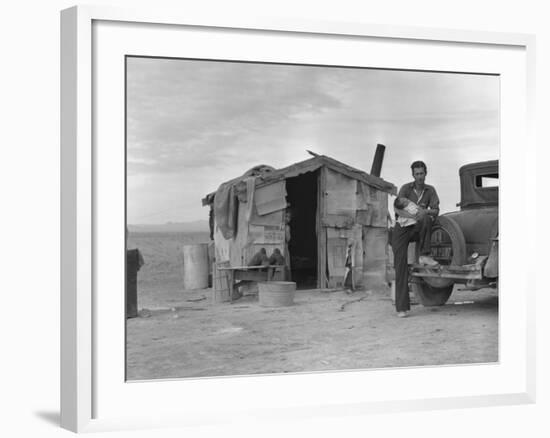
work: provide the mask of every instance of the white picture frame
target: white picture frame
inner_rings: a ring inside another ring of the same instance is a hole
[[[114,79],[103,67],[112,56],[118,57],[125,49],[116,35],[118,25],[131,29],[134,44],[143,44],[144,51],[155,50],[155,42],[140,42],[139,35],[147,26],[152,33],[183,28],[203,34],[229,30],[250,42],[265,35],[274,38],[338,39],[338,44],[377,43],[421,48],[430,57],[430,51],[464,51],[481,49],[495,54],[497,62],[470,55],[471,63],[460,68],[460,56],[453,57],[457,71],[470,71],[476,63],[485,67],[477,71],[496,73],[511,79],[503,85],[503,120],[501,170],[503,197],[501,205],[502,265],[513,262],[505,254],[534,247],[534,232],[524,239],[504,232],[519,221],[534,221],[535,209],[513,209],[513,199],[530,202],[535,195],[526,189],[536,181],[534,159],[535,144],[532,132],[534,101],[534,37],[530,35],[329,22],[237,16],[196,16],[192,11],[132,10],[90,6],[79,6],[62,11],[61,18],[62,129],[61,198],[61,426],[76,432],[218,423],[236,419],[289,418],[427,409],[532,403],[535,397],[534,286],[526,261],[515,264],[515,275],[506,277],[510,289],[518,287],[522,292],[516,302],[504,289],[501,300],[500,330],[503,355],[497,365],[363,371],[318,375],[307,374],[272,377],[268,376],[188,381],[165,381],[130,384],[120,380],[120,371],[104,360],[110,347],[124,349],[122,344],[107,345],[105,330],[115,333],[113,339],[119,339],[123,324],[115,323],[121,300],[117,300],[109,311],[109,303],[97,297],[109,280],[102,267],[105,242],[100,236],[110,236],[115,248],[119,248],[124,231],[108,228],[112,218],[100,204],[121,201],[115,195],[107,201],[106,186],[120,187],[122,174],[117,176],[116,159],[112,166],[106,165],[104,154],[97,154],[97,141],[103,135],[95,124],[102,123],[101,96],[96,95],[98,83]],[[372,376],[381,381],[387,377],[408,382],[414,379],[419,385],[408,390],[391,389],[386,396],[361,394],[350,391],[359,381],[373,389]],[[183,388],[186,394],[216,395],[221,402],[213,405],[195,398],[192,404],[182,402],[169,409],[161,403],[141,406],[139,399],[150,400],[168,393],[168,401]],[[450,391],[443,386],[430,392],[421,387],[425,379],[446,381],[451,374],[480,385],[476,392],[467,383]],[[323,391],[289,404],[284,393],[291,387],[308,388],[319,387],[319,378],[323,378]],[[221,407],[238,392],[241,396],[239,409],[225,412]],[[280,386],[281,393],[272,392],[271,400],[259,400],[256,391],[275,391]],[[385,68],[403,68],[402,61],[387,59]],[[511,146],[517,140],[525,144],[519,155]],[[254,60],[253,43],[236,56],[249,52]],[[437,69],[437,59],[433,65],[423,64],[424,69]],[[117,115],[109,118],[117,131]],[[516,175],[516,185],[509,184],[515,168]],[[95,26],[107,23],[105,33]],[[209,50],[198,45],[193,53]],[[106,40],[113,52],[107,53]],[[116,75],[115,86],[122,79]]]

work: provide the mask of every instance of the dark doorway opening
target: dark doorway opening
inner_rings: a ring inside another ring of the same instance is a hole
[[[318,179],[319,171],[314,171],[292,178],[286,179],[287,201],[290,205],[291,216],[290,223],[290,229],[291,239],[289,243],[290,263],[292,281],[296,282],[298,289],[317,288],[317,262],[318,258],[317,249],[316,217],[317,213]]]

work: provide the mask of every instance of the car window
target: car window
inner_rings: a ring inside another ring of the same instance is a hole
[[[499,185],[499,177],[498,173],[494,173],[492,174],[476,175],[475,180],[475,184],[477,188],[481,188],[498,187]]]

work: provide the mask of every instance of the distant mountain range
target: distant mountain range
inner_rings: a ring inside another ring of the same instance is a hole
[[[207,220],[196,220],[198,221],[186,222],[170,222],[163,224],[128,224],[128,232],[209,232],[209,225]]]

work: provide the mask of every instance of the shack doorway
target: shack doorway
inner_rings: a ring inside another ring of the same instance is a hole
[[[290,240],[289,245],[291,276],[292,281],[296,282],[298,289],[317,288],[317,267],[318,255],[316,221],[317,211],[318,181],[319,171],[306,173],[286,180],[287,201],[290,205],[291,216],[290,221]]]

